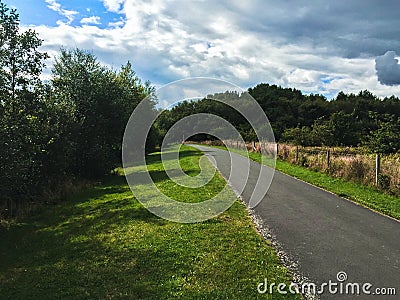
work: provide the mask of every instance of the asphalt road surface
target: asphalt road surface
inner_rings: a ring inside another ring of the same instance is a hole
[[[368,289],[371,293],[375,293],[375,288],[396,288],[396,296],[390,296],[364,295],[361,290],[361,295],[345,295],[339,291],[334,295],[326,292],[319,297],[323,299],[400,299],[400,222],[372,211],[345,199],[339,197],[328,192],[276,171],[271,185],[266,196],[254,209],[255,213],[272,232],[283,249],[293,261],[297,261],[299,272],[309,278],[312,282],[318,285],[330,282],[339,283],[336,275],[340,272],[346,272],[347,280],[343,281],[344,286],[349,283],[359,283],[361,288],[363,283],[371,283],[372,287]],[[244,191],[240,194],[245,202],[249,201],[261,168],[268,172],[272,169],[251,161],[249,171],[249,179],[243,184],[246,173],[247,158],[232,153],[232,166],[228,152],[223,150],[200,146],[196,146],[208,156],[212,156],[217,168],[224,177],[228,178],[232,167],[230,183],[233,188],[239,190],[245,184]]]

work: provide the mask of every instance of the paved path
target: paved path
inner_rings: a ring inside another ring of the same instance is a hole
[[[347,273],[349,279],[344,283],[355,282],[373,284],[372,292],[375,287],[396,287],[397,296],[364,296],[322,295],[320,299],[400,299],[400,222],[384,216],[325,191],[281,173],[276,172],[268,193],[261,203],[254,209],[256,214],[262,219],[267,227],[273,232],[285,251],[299,263],[299,271],[313,282],[319,284],[330,281],[337,282],[336,276],[338,272],[343,271]],[[228,152],[223,150],[200,146],[195,146],[209,156],[213,156],[219,170],[225,177],[229,177],[231,166]],[[247,160],[248,159],[233,153],[232,172],[230,183],[234,188],[242,186]],[[245,202],[250,198],[261,167],[258,163],[250,162],[250,176],[242,195]]]

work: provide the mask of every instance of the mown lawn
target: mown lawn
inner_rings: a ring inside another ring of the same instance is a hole
[[[193,224],[180,224],[161,219],[148,212],[133,196],[123,176],[112,176],[99,185],[72,197],[67,202],[57,205],[44,207],[33,217],[13,223],[8,229],[0,227],[0,299],[102,299],[117,298],[140,299],[293,299],[297,296],[273,294],[258,295],[257,285],[266,278],[271,282],[290,283],[290,274],[282,266],[273,248],[257,232],[242,203],[238,201],[227,211],[218,217],[205,222]],[[166,178],[158,153],[149,156],[150,169],[158,176],[156,183],[171,195],[182,193],[182,188]],[[189,174],[197,174],[200,151],[184,146],[185,155],[180,159],[181,167]],[[223,187],[225,183],[218,172],[207,186],[207,192],[215,193]],[[185,191],[187,198],[197,202],[196,189]],[[200,189],[198,195],[205,195],[205,190]]]

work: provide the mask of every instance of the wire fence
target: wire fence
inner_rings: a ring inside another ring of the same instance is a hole
[[[270,154],[275,152],[278,159],[305,167],[312,170],[326,173],[334,177],[343,179],[366,185],[377,186],[381,189],[398,196],[400,195],[400,153],[388,155],[384,155],[368,153],[367,149],[352,147],[305,147],[282,143],[276,144],[265,142],[242,143],[238,141],[229,140],[224,142],[218,141],[209,141],[208,144],[213,145],[225,145],[230,148],[238,149]]]

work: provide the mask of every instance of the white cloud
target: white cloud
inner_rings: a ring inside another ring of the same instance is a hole
[[[100,19],[100,17],[98,16],[92,16],[90,17],[89,17],[81,19],[80,23],[83,24],[94,24],[96,25],[101,24]]]
[[[108,23],[108,27],[121,27],[125,25],[126,20],[125,20],[121,18],[119,21],[114,22],[110,22]]]
[[[67,18],[68,20],[68,24],[69,24],[73,21],[75,17],[78,13],[77,11],[63,9],[60,3],[59,3],[55,0],[45,0],[45,1],[48,5],[47,4],[48,8],[54,11]]]
[[[121,6],[125,3],[125,0],[103,0],[103,3],[106,9],[111,12],[120,13],[122,12]]]
[[[335,28],[345,31],[350,25],[343,29],[340,24],[350,24],[354,18],[343,19],[343,14],[336,14],[326,19],[328,25],[314,28],[320,21],[315,9],[325,10],[325,6],[312,6],[304,3],[304,9],[298,12],[292,7],[282,15],[285,10],[285,4],[268,5],[254,0],[244,6],[238,1],[220,1],[212,4],[204,1],[187,2],[183,1],[166,2],[161,0],[145,1],[103,0],[104,6],[111,12],[121,13],[121,20],[109,23],[105,30],[92,26],[75,27],[61,22],[57,27],[39,26],[34,28],[45,41],[43,48],[53,54],[62,46],[75,47],[92,50],[102,62],[117,68],[128,60],[132,61],[139,76],[160,85],[174,80],[192,76],[210,76],[230,81],[244,88],[263,82],[297,88],[309,93],[335,94],[341,90],[356,93],[361,90],[368,89],[379,96],[395,95],[400,96],[400,86],[383,86],[377,79],[375,68],[375,46],[370,48],[369,40],[360,40],[357,32],[353,33],[354,39],[344,32],[341,39]],[[61,6],[54,0],[45,0],[56,9],[62,10]],[[385,28],[379,35],[390,37],[390,29]],[[383,45],[391,45],[391,42],[382,41]],[[359,24],[355,22],[356,31]],[[367,15],[367,11],[360,13]]]

